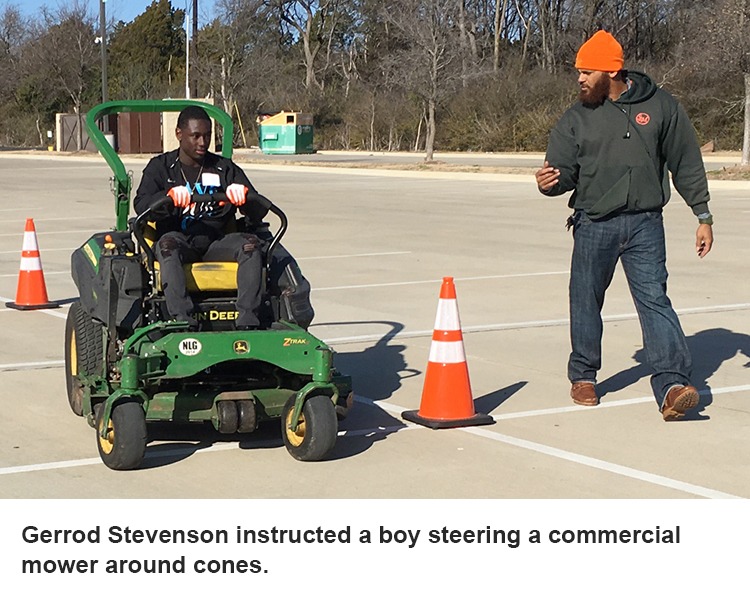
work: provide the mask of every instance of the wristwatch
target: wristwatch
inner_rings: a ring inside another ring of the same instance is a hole
[[[713,217],[711,213],[710,212],[706,212],[698,215],[697,216],[699,224],[713,225]]]

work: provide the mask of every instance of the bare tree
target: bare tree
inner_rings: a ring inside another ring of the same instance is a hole
[[[7,105],[11,99],[18,98],[22,83],[22,52],[28,30],[27,24],[18,9],[11,5],[6,5],[0,14],[0,102]],[[0,125],[0,134],[2,138],[0,143],[10,145],[22,139],[24,144],[30,137],[30,131],[25,134],[18,130],[24,128],[13,115],[8,118],[8,122]],[[36,108],[24,103],[22,110],[33,116],[40,145],[44,144],[40,126],[40,115]],[[2,106],[3,112],[7,112],[6,106]]]
[[[321,50],[330,48],[336,29],[341,0],[268,0],[276,10],[284,29],[290,30],[290,37],[299,40],[302,46],[305,71],[305,86],[309,91],[316,87],[322,90],[325,84],[325,78],[319,79],[317,72],[317,64]],[[326,60],[323,69],[324,73],[330,65],[330,54],[326,52]]]
[[[17,80],[16,76],[20,57],[20,49],[24,40],[26,26],[17,7],[7,5],[0,14],[0,69],[4,75],[0,79],[0,97],[7,97]]]
[[[736,102],[740,113],[744,112],[744,119],[742,149],[742,166],[750,166],[750,3],[746,0],[713,0],[701,6],[699,11],[692,15],[688,32],[686,63],[696,69],[712,72],[719,77],[721,81],[740,81],[745,96]]]
[[[440,104],[449,94],[457,78],[451,68],[455,57],[456,41],[452,26],[456,21],[456,0],[395,0],[384,7],[384,18],[400,32],[404,41],[404,48],[394,54],[394,59],[400,67],[405,88],[417,96],[424,104],[426,120],[425,161],[432,161],[437,127],[436,113]]]
[[[493,69],[496,73],[499,69],[500,63],[500,44],[505,26],[508,7],[508,0],[495,0],[494,23],[494,28],[493,63]]]
[[[271,39],[263,39],[261,32],[269,23],[267,6],[263,0],[219,0],[217,7],[217,19],[200,32],[200,40],[203,51],[196,65],[196,69],[208,84],[213,95],[218,96],[226,112],[231,113],[237,100],[237,95],[243,85],[253,84],[256,88],[260,82],[258,70],[268,67],[267,61],[258,55],[265,42],[270,44]]]
[[[83,146],[83,104],[98,80],[99,52],[95,42],[95,18],[89,13],[85,4],[76,0],[67,6],[62,6],[53,12],[43,7],[41,18],[32,27],[32,36],[27,48],[31,59],[38,72],[47,73],[50,81],[64,90],[72,104],[72,109],[78,118],[77,137],[77,149],[81,150]]]

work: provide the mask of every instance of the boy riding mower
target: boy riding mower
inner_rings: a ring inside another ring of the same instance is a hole
[[[137,469],[145,455],[148,422],[196,423],[209,421],[220,434],[251,433],[264,421],[280,419],[283,442],[291,456],[301,461],[323,460],[335,445],[338,431],[337,419],[344,417],[353,400],[350,378],[337,373],[333,365],[333,350],[306,330],[313,316],[308,286],[294,260],[279,243],[287,229],[287,218],[280,209],[261,196],[257,197],[281,223],[273,235],[267,222],[256,234],[266,242],[260,330],[245,331],[235,329],[237,263],[202,262],[184,265],[188,287],[193,298],[199,330],[192,330],[186,321],[169,321],[151,240],[150,210],[129,221],[131,178],[120,159],[97,126],[98,118],[120,112],[177,112],[190,105],[200,105],[223,127],[222,155],[231,159],[233,127],[230,116],[216,107],[192,100],[107,102],[92,109],[87,116],[87,131],[114,173],[113,182],[117,220],[116,229],[94,235],[72,255],[72,275],[81,296],[68,313],[65,336],[65,367],[68,398],[72,410],[95,428],[100,459],[110,468],[120,470]],[[197,203],[211,198],[192,196]],[[242,231],[244,218],[234,223]],[[216,193],[213,200],[225,199]]]

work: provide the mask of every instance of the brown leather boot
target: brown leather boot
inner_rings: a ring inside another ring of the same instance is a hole
[[[699,398],[698,390],[692,385],[674,387],[669,390],[661,408],[664,421],[672,421],[677,420],[685,416],[685,412],[697,406]]]
[[[597,395],[594,383],[588,382],[573,382],[570,393],[574,403],[578,405],[593,407],[599,405],[599,398]]]

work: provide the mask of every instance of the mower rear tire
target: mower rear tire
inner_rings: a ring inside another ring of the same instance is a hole
[[[282,436],[285,446],[292,457],[300,461],[320,461],[333,449],[337,439],[338,427],[336,413],[331,398],[323,395],[311,396],[305,401],[296,431],[291,430],[295,401],[294,396],[290,397],[283,409],[281,418]]]
[[[145,412],[138,401],[125,401],[115,404],[108,422],[104,423],[102,417],[103,413],[102,404],[97,405],[96,416],[96,429],[97,445],[101,459],[108,468],[115,470],[131,470],[137,468],[141,463],[143,459],[147,442],[147,434]],[[106,435],[103,439],[100,434],[101,430],[106,430]]]
[[[83,406],[84,386],[79,377],[81,373],[86,375],[103,376],[104,370],[104,335],[103,327],[89,316],[84,310],[80,302],[76,301],[71,306],[67,315],[65,333],[65,369],[66,387],[70,408],[78,416],[83,416]]]

